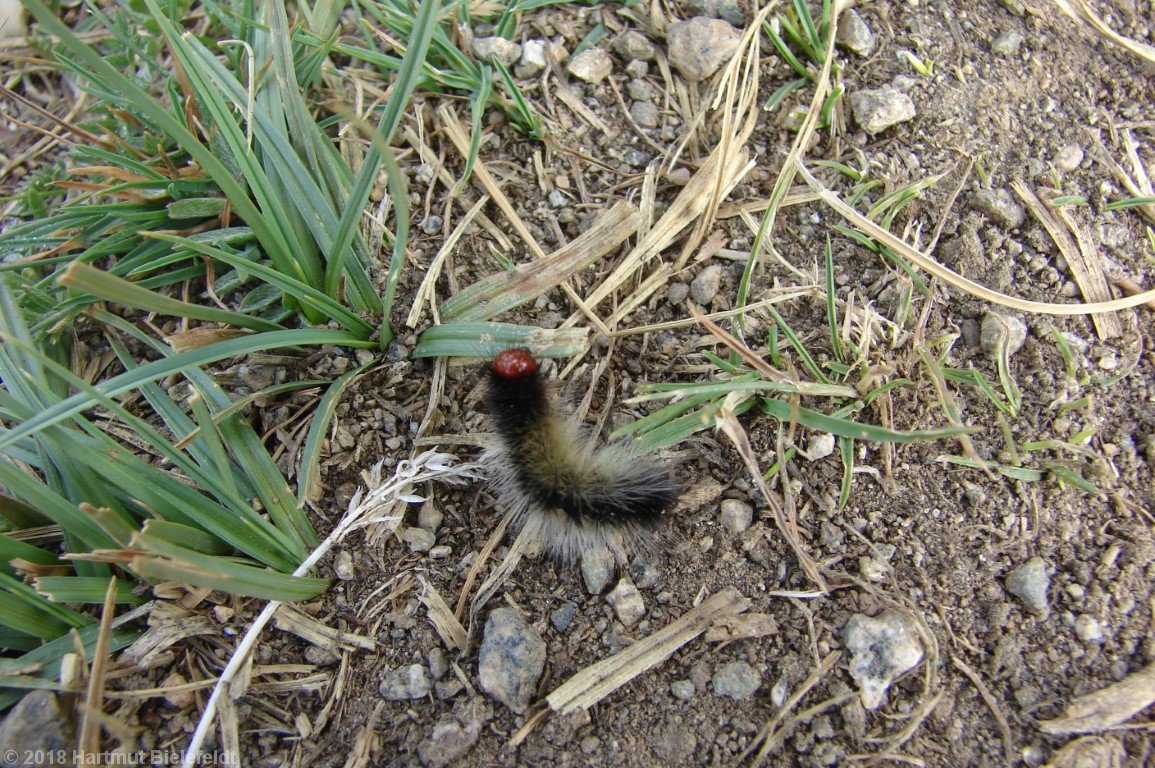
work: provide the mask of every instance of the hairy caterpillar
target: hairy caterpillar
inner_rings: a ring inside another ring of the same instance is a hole
[[[513,523],[537,533],[544,550],[562,561],[573,562],[591,548],[605,546],[622,555],[622,544],[645,547],[653,542],[653,531],[681,490],[664,465],[632,454],[626,446],[610,444],[599,447],[584,428],[552,409],[538,363],[528,348],[501,351],[489,366],[488,409],[498,433],[498,446],[487,453],[485,459],[493,469],[493,482],[500,506],[513,516]]]

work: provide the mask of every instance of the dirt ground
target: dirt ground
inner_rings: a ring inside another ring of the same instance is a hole
[[[1023,459],[1043,480],[1020,480],[939,460],[965,452],[957,439],[883,447],[858,440],[852,491],[844,508],[837,508],[843,469],[838,453],[788,464],[799,535],[833,589],[820,595],[783,538],[739,454],[723,435],[707,429],[666,452],[690,490],[671,518],[661,555],[626,568],[646,604],[642,620],[627,628],[603,594],[590,594],[578,568],[525,557],[479,614],[464,653],[447,649],[420,597],[432,589],[453,608],[466,588],[466,607],[514,538],[508,534],[467,586],[467,576],[501,519],[484,484],[423,489],[443,518],[431,553],[397,537],[351,538],[325,566],[352,565],[329,595],[306,611],[332,626],[377,640],[375,647],[325,657],[291,634],[268,628],[256,663],[307,664],[319,682],[253,690],[237,703],[242,739],[254,766],[429,765],[451,741],[436,726],[478,727],[476,743],[450,765],[568,766],[746,765],[769,734],[768,765],[1152,765],[1151,727],[1143,718],[1090,734],[1049,735],[1040,724],[1063,716],[1072,700],[1128,678],[1155,661],[1155,375],[1150,308],[1118,312],[1119,333],[1104,339],[1089,319],[1025,314],[1026,340],[1009,364],[1023,397],[1017,417],[1002,417],[1017,446],[1095,431],[1082,452],[1045,445]],[[941,223],[935,258],[989,288],[1036,301],[1069,302],[1078,290],[1049,233],[1009,190],[1017,179],[1039,193],[1081,195],[1090,205],[1065,209],[1108,264],[1107,274],[1155,286],[1151,224],[1136,209],[1109,211],[1104,204],[1125,195],[1111,164],[1125,165],[1127,136],[1155,174],[1155,92],[1152,68],[1048,3],[1023,8],[1014,0],[953,2],[867,2],[856,8],[879,42],[869,57],[838,49],[846,93],[894,85],[914,101],[916,117],[872,136],[844,112],[840,136],[824,130],[806,153],[807,166],[841,194],[849,188],[820,159],[866,168],[885,185],[872,196],[943,174],[891,228],[924,246]],[[526,88],[551,130],[551,145],[525,140],[502,119],[492,119],[480,156],[546,251],[570,241],[617,200],[641,200],[647,172],[677,147],[694,106],[703,107],[710,83],[671,85],[658,64],[636,79],[618,54],[602,84],[568,83],[597,125],[556,97],[555,75]],[[476,366],[440,366],[409,355],[423,324],[398,339],[386,362],[354,383],[340,407],[324,478],[329,494],[316,523],[325,532],[377,461],[387,468],[434,444],[471,462],[487,429]],[[715,642],[699,636],[580,715],[515,713],[480,689],[477,649],[485,619],[494,608],[513,605],[547,644],[539,699],[588,666],[627,649],[728,587],[749,600],[748,614],[766,614],[757,637]],[[932,297],[914,295],[908,324],[876,355],[914,383],[893,393],[893,428],[911,430],[948,425],[934,383],[914,351],[918,332],[947,366],[979,368],[998,388],[998,369],[980,345],[980,325],[993,306],[940,283]],[[699,381],[711,374],[701,351],[725,352],[699,325],[600,340],[564,383],[567,400],[578,403],[592,388],[591,423],[609,402],[612,427],[647,413],[653,404],[623,404],[644,382]],[[783,207],[772,240],[779,255],[755,273],[749,300],[820,277],[825,237],[832,234],[837,291],[893,317],[900,299],[894,268],[831,229],[839,217],[817,200]],[[920,663],[890,686],[883,705],[867,710],[856,693],[843,631],[852,616],[889,610],[908,617],[923,653]],[[741,216],[720,216],[710,232],[721,247],[681,269],[623,324],[628,329],[687,318],[685,287],[712,264],[724,267],[707,311],[730,309],[753,234]],[[401,327],[426,268],[463,212],[429,176],[415,151],[402,157],[415,201],[414,259],[399,288],[395,325]],[[757,162],[722,205],[767,199],[795,134],[785,115],[811,98],[802,88],[776,114],[763,113],[748,146]],[[573,48],[594,24],[646,34],[664,57],[665,41],[621,12],[573,5],[527,13],[524,32]],[[979,457],[1010,463],[999,412],[977,388],[952,383],[951,392]],[[476,225],[466,232],[437,283],[439,299],[495,271],[493,235]],[[751,411],[740,418],[763,471],[776,461],[779,444],[808,449],[815,434]],[[199,702],[152,700],[134,715],[136,725],[156,727],[156,742],[179,745],[193,725]],[[830,359],[825,301],[815,292],[776,307],[810,349]],[[1143,0],[1120,0],[1097,6],[1118,33],[1151,46],[1155,7]],[[430,670],[437,686],[419,700],[389,701],[378,690],[388,672],[416,663]],[[565,293],[558,289],[498,320],[553,329],[574,311]],[[1035,558],[1045,561],[1046,607],[1034,612],[1007,589],[1008,574]],[[657,128],[641,128],[627,116],[629,80],[648,80],[661,118]],[[465,164],[431,117],[438,102],[418,98],[429,142],[456,179]],[[747,662],[759,687],[738,699],[719,695],[716,673],[731,662]],[[763,51],[759,103],[794,76],[778,56]],[[693,172],[712,149],[709,121],[674,166]],[[570,282],[583,297],[608,276],[624,248]],[[719,519],[726,499],[753,507],[753,525],[735,533]],[[678,178],[650,171],[658,214],[679,193]],[[343,370],[353,356],[332,351],[300,376]],[[1082,384],[1071,382],[1052,328],[1067,335]],[[1059,481],[1054,465],[1070,466],[1099,493]],[[1002,193],[1019,216],[984,205],[982,189]],[[160,684],[170,670],[159,666],[131,687]],[[916,72],[900,50],[934,64],[930,76]],[[202,654],[190,665],[209,673],[221,660]],[[764,320],[750,344],[766,355]],[[531,260],[524,244],[515,240],[514,263]],[[1023,39],[1002,54],[1010,30]],[[252,615],[252,601],[225,601]],[[401,529],[419,524],[416,504]],[[694,14],[671,3],[672,18]],[[1086,407],[1063,407],[1086,395]]]
[[[1009,426],[1017,442],[1058,438],[1093,427],[1099,495],[1057,483],[1020,481],[935,461],[960,449],[953,441],[895,446],[890,477],[856,474],[848,505],[836,509],[842,467],[837,455],[791,465],[799,527],[825,573],[852,586],[810,599],[780,596],[812,589],[732,447],[721,435],[705,431],[674,450],[695,495],[671,522],[671,544],[640,581],[647,613],[633,628],[623,627],[603,595],[590,595],[577,569],[534,558],[524,559],[489,606],[515,605],[548,645],[541,694],[684,615],[702,597],[733,587],[776,626],[765,636],[722,643],[695,640],[579,717],[553,716],[511,747],[526,718],[478,693],[477,627],[470,652],[448,656],[462,680],[421,701],[383,703],[377,689],[386,672],[445,651],[416,594],[396,587],[406,575],[424,580],[453,605],[470,564],[499,521],[483,487],[435,496],[445,518],[436,539],[451,550],[442,560],[412,553],[402,541],[352,553],[359,574],[336,594],[359,615],[376,604],[387,581],[394,596],[385,622],[374,624],[381,650],[351,657],[342,718],[318,745],[317,765],[340,765],[374,712],[372,763],[414,765],[438,721],[483,723],[477,743],[456,765],[736,765],[764,727],[832,651],[843,653],[775,727],[771,765],[841,765],[874,762],[929,765],[1072,764],[1071,736],[1046,736],[1039,722],[1059,717],[1072,699],[1124,679],[1152,662],[1155,556],[1151,530],[1155,421],[1150,310],[1120,312],[1121,335],[1101,340],[1089,320],[1026,316],[1027,340],[1010,365],[1023,394],[1022,410]],[[848,92],[898,83],[917,104],[917,118],[871,137],[849,121],[845,136],[821,139],[806,155],[871,168],[890,190],[937,173],[946,175],[900,224],[926,235],[945,216],[937,257],[969,278],[1024,298],[1059,302],[1071,279],[1045,230],[1030,216],[1010,227],[973,200],[979,189],[1006,190],[1016,178],[1092,201],[1073,215],[1116,270],[1149,287],[1155,267],[1141,217],[1102,209],[1116,184],[1107,163],[1122,131],[1131,130],[1152,162],[1151,70],[1048,5],[1021,14],[1008,3],[875,3],[857,9],[878,38],[878,51],[866,59],[840,51]],[[580,218],[639,195],[645,163],[679,134],[678,109],[663,101],[663,124],[642,134],[627,122],[616,94],[627,87],[620,60],[610,78],[616,86],[571,84],[609,130],[594,130],[560,106],[538,98],[561,151],[546,153],[499,124],[481,152],[543,244],[558,245],[580,232]],[[641,381],[691,380],[712,340],[692,327],[601,345],[570,380],[578,399],[593,385],[595,414],[611,388],[620,402]],[[893,685],[884,706],[868,712],[855,696],[841,631],[851,616],[891,608],[912,616],[925,635],[922,664]],[[372,423],[357,416],[388,391],[418,421],[426,411],[431,365],[406,359],[359,382],[344,423],[357,435],[356,461],[328,476],[336,489],[358,482],[353,471],[383,455],[391,462],[412,450],[406,439],[390,454]],[[958,334],[947,360],[998,375],[978,343],[978,324],[991,307],[947,289],[929,303],[917,299],[927,338]],[[453,437],[484,430],[474,369],[450,368],[432,440],[467,459],[475,453]],[[816,203],[784,209],[774,244],[787,262],[813,270],[831,214]],[[765,117],[751,142],[758,164],[726,202],[766,199],[793,134]],[[882,260],[840,239],[835,242],[836,285],[882,305],[892,301]],[[1150,763],[1150,729],[1139,724],[1078,744],[1097,766]],[[960,388],[954,394],[979,456],[996,459],[1005,446],[993,406],[977,390]],[[1062,359],[1048,329],[1053,326],[1076,338],[1094,406],[1065,419],[1057,406],[1067,394]],[[895,427],[913,429],[945,423],[929,381],[908,358],[907,374],[921,383],[895,402]],[[1046,562],[1050,582],[1045,615],[1029,611],[1004,585],[1009,572],[1035,557]],[[571,7],[535,15],[528,28],[571,44],[599,15]],[[730,661],[747,661],[761,678],[757,692],[739,701],[717,695],[711,677]],[[463,286],[484,274],[490,239],[478,231],[466,237],[447,271]],[[541,198],[540,178],[568,178],[588,203],[566,224]],[[825,317],[820,298],[778,307],[794,328],[822,349]],[[1150,43],[1151,5],[1118,3],[1112,17],[1119,33]],[[742,265],[713,258],[678,272],[673,281],[686,284],[711,263],[726,266],[712,310],[728,308]],[[558,290],[510,320],[552,328],[571,308]],[[773,463],[780,425],[770,418],[743,418],[763,468]],[[671,284],[630,319],[637,326],[685,317],[684,307],[670,300]],[[718,523],[724,499],[742,500],[755,508],[754,527],[733,535]],[[717,223],[731,249],[748,247],[752,231],[736,218]],[[768,55],[763,65],[762,98],[788,79],[785,64]],[[771,261],[750,293],[798,279]],[[1011,29],[1024,39],[1013,55],[996,54],[991,43]],[[933,77],[917,76],[898,50],[935,63]],[[1061,171],[1056,158],[1068,146],[1085,151],[1079,167]],[[883,471],[878,445],[864,445],[857,465]],[[606,263],[574,281],[583,296],[611,268]],[[567,604],[577,608],[562,632],[550,616]],[[659,178],[658,202],[671,200],[679,188]],[[429,255],[440,246],[439,232],[414,246]],[[607,353],[611,362],[596,382],[589,371]],[[986,174],[959,174],[972,157]],[[792,443],[805,448],[811,435],[800,428]],[[948,195],[961,182],[963,192],[947,212]],[[1102,383],[1124,367],[1130,374],[1110,384]],[[619,172],[567,152],[596,157]]]

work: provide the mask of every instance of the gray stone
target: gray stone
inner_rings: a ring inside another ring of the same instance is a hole
[[[1024,321],[1015,315],[1007,315],[996,312],[989,312],[983,317],[980,328],[980,344],[985,353],[993,360],[997,360],[1000,348],[1006,344],[1008,359],[1021,349],[1027,336],[1027,327]]]
[[[600,594],[607,588],[615,572],[615,560],[613,554],[605,547],[599,547],[582,553],[581,572],[588,592],[595,595]]]
[[[1047,595],[1053,570],[1045,560],[1036,556],[1011,571],[1004,582],[1008,592],[1018,598],[1029,611],[1040,616],[1045,616],[1049,612]]]
[[[0,766],[52,765],[48,760],[26,762],[23,757],[26,753],[47,755],[51,753],[64,752],[71,756],[73,747],[69,724],[60,708],[55,693],[45,690],[34,690],[25,695],[10,711],[0,724]],[[71,759],[66,762],[71,766]]]
[[[816,461],[827,457],[834,453],[836,441],[834,435],[826,433],[820,433],[814,435],[809,439],[806,451],[800,454],[809,461]]]
[[[356,576],[351,553],[347,550],[341,550],[336,555],[334,559],[334,572],[338,579],[345,581],[351,580]]]
[[[454,713],[441,718],[434,727],[430,736],[418,745],[417,752],[423,766],[427,768],[442,768],[452,762],[465,756],[476,743],[484,723],[492,717],[489,707],[479,700],[475,699],[454,708]]]
[[[692,681],[688,680],[680,680],[673,682],[670,686],[671,693],[674,697],[684,701],[690,701],[696,693],[696,689]]]
[[[416,527],[414,528],[406,528],[401,534],[401,539],[407,543],[412,551],[416,553],[428,553],[435,543],[435,535],[431,532],[423,528]]]
[[[550,621],[556,631],[563,634],[572,621],[577,611],[577,607],[574,603],[566,602],[550,614]]]
[[[885,702],[887,689],[895,679],[918,664],[923,656],[923,649],[913,620],[905,614],[887,609],[874,618],[861,613],[852,616],[842,631],[842,638],[851,654],[849,669],[852,678],[858,683],[863,706],[867,709],[875,709]]]
[[[671,64],[675,67],[689,80],[696,81],[707,79],[717,72],[736,53],[741,37],[741,32],[726,21],[701,17],[670,25],[667,31],[667,53]]]
[[[386,674],[379,688],[379,692],[385,699],[393,701],[408,700],[422,698],[432,690],[433,683],[425,666],[420,664],[414,664],[393,670]]]
[[[649,64],[645,61],[639,60],[635,60],[628,63],[625,68],[626,74],[632,78],[637,79],[645,78],[649,73]]]
[[[638,589],[628,577],[623,577],[614,588],[606,597],[607,602],[611,605],[619,621],[627,628],[633,627],[645,614],[646,608],[644,601]]]
[[[723,273],[723,266],[714,264],[706,267],[692,281],[690,287],[690,296],[697,303],[704,306],[709,304],[718,293]]]
[[[655,48],[653,43],[645,36],[634,30],[627,30],[616,38],[612,47],[615,52],[627,61],[636,60],[650,61],[655,57]]]
[[[1064,145],[1056,154],[1054,160],[1055,164],[1062,170],[1068,172],[1074,171],[1082,164],[1085,154],[1083,149],[1077,145]]]
[[[570,74],[579,79],[592,84],[598,84],[609,75],[613,68],[613,62],[609,55],[600,48],[592,47],[583,51],[572,59],[569,63],[567,70]]]
[[[892,87],[855,91],[850,94],[850,103],[854,118],[858,125],[869,134],[873,135],[901,122],[907,121],[915,117],[917,113],[914,103],[908,95]]]
[[[1015,29],[1005,29],[992,41],[991,46],[992,51],[997,54],[1008,57],[1016,55],[1025,40],[1024,36]]]
[[[712,678],[711,683],[716,694],[738,700],[749,698],[761,685],[761,676],[757,669],[743,661],[736,661],[725,664],[716,671]]]
[[[448,673],[449,669],[449,663],[443,650],[439,647],[435,646],[429,650],[427,657],[430,671],[434,679],[438,680]]]
[[[522,54],[522,47],[514,42],[505,38],[496,36],[476,38],[473,42],[473,51],[476,57],[485,61],[496,60],[506,67],[512,67],[514,62],[518,61]]]
[[[876,48],[877,40],[867,24],[855,10],[851,9],[840,16],[837,33],[837,42],[843,47],[863,57],[869,56]]]
[[[721,504],[720,524],[731,534],[738,534],[747,530],[751,526],[753,515],[753,508],[748,504],[736,499],[724,499]]]
[[[1003,189],[994,190],[988,189],[982,189],[971,196],[970,203],[977,210],[991,217],[995,222],[1012,229],[1018,228],[1024,223],[1026,214],[1024,209],[1009,192]]]
[[[479,680],[481,689],[519,715],[524,713],[531,702],[544,668],[546,653],[546,644],[532,627],[513,608],[500,608],[493,611],[486,622],[479,654]]]
[[[671,304],[678,305],[685,301],[689,294],[689,286],[683,283],[673,283],[669,285],[667,293],[668,300]]]
[[[654,128],[658,126],[660,121],[660,115],[658,107],[650,101],[645,101],[639,100],[632,103],[629,110],[631,118],[642,128]]]
[[[26,37],[29,30],[27,12],[22,3],[17,0],[3,0],[0,4],[0,39],[10,39]]]
[[[418,515],[418,525],[419,527],[432,533],[436,533],[444,519],[444,515],[432,501],[428,501],[422,505]]]
[[[655,93],[654,88],[648,81],[638,78],[633,78],[627,83],[626,90],[631,99],[645,101],[649,101],[653,99]]]
[[[1100,622],[1094,617],[1087,614],[1081,614],[1075,619],[1074,630],[1076,635],[1082,642],[1090,644],[1096,644],[1102,641],[1103,637],[1103,632]]]
[[[523,79],[533,77],[542,72],[547,65],[546,50],[547,41],[538,39],[526,40],[522,48],[522,54],[515,71],[516,76]]]
[[[738,0],[684,0],[683,5],[688,14],[722,19],[736,26],[741,27],[745,25],[746,19]]]

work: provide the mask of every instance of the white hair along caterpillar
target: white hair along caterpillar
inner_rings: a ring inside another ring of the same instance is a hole
[[[652,549],[657,531],[681,489],[661,462],[633,454],[625,444],[599,445],[586,429],[552,407],[536,358],[528,349],[520,348],[501,351],[489,365],[488,410],[499,438],[496,445],[482,457],[489,470],[499,509],[512,516],[511,524],[535,535],[546,553],[568,564],[578,561],[583,553],[604,546],[622,556],[623,548]]]

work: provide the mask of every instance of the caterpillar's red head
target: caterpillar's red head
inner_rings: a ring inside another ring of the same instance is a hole
[[[515,348],[505,350],[499,353],[492,362],[491,369],[498,377],[508,380],[519,380],[533,375],[538,370],[538,364],[531,351],[526,348]]]

